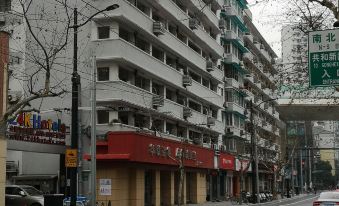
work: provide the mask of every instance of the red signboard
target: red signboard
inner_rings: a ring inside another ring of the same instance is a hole
[[[107,145],[102,144],[97,147],[107,147],[107,149],[102,149],[98,150],[98,156],[107,161],[109,159],[104,156],[111,157],[111,160],[119,160],[114,158],[116,155],[127,157],[126,161],[171,165],[179,165],[179,160],[182,159],[185,167],[206,168],[214,169],[214,151],[200,146],[180,142],[145,134],[133,132],[111,132],[108,136],[108,141]]]
[[[235,157],[231,155],[227,154],[225,154],[221,153],[220,156],[220,169],[230,170],[234,170],[235,168]]]

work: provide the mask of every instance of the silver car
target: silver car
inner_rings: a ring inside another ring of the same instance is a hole
[[[339,205],[339,192],[337,191],[327,191],[329,192],[324,192],[320,193],[320,195],[318,199],[313,202],[313,206],[334,206]]]
[[[44,206],[44,200],[43,193],[35,188],[31,186],[23,185],[7,185],[5,191],[5,205],[8,206],[17,206],[21,205],[34,206]]]

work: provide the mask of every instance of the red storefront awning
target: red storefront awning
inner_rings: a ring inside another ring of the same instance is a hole
[[[99,143],[97,153],[97,160],[109,160],[113,161],[118,160],[123,160],[133,162],[147,163],[169,165],[179,165],[180,156],[183,155],[184,166],[189,167],[214,169],[214,150],[195,145],[190,144],[158,137],[146,134],[142,134],[135,132],[109,132],[107,140],[107,145],[101,142]]]
[[[235,170],[235,157],[232,155],[228,154],[220,153],[219,160],[219,167],[220,169],[229,170]]]

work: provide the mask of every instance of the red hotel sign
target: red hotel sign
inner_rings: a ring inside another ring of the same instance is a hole
[[[234,170],[235,168],[235,157],[231,155],[227,154],[225,154],[221,153],[220,156],[220,160],[219,165],[220,163],[220,169],[229,170]]]
[[[127,161],[138,162],[171,165],[179,165],[179,160],[182,156],[185,167],[206,168],[214,169],[214,151],[203,147],[180,142],[145,134],[143,134],[132,132],[111,132],[108,136],[107,150],[97,150],[102,154],[97,154],[107,160],[104,156],[109,157],[111,156],[110,160],[117,160],[113,157],[123,156],[128,157]]]

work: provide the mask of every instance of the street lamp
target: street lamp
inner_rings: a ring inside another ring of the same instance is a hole
[[[72,102],[71,133],[71,148],[78,150],[78,130],[79,126],[78,117],[79,91],[80,77],[77,70],[77,61],[78,57],[77,56],[78,48],[77,44],[78,34],[78,28],[88,23],[93,17],[102,12],[107,11],[113,10],[120,7],[116,4],[112,4],[114,5],[109,6],[103,10],[97,12],[90,17],[83,23],[78,25],[78,18],[77,20],[78,15],[77,8],[74,8],[74,25],[69,28],[73,28],[74,42],[73,64],[72,83]],[[77,173],[78,165],[75,167],[70,167],[70,188],[71,206],[76,206],[77,192]],[[92,199],[96,197],[94,192]],[[97,160],[92,159],[92,162]],[[95,192],[95,185],[91,185],[94,187]],[[96,137],[91,137],[94,138]]]
[[[251,136],[251,146],[252,166],[252,186],[253,196],[253,200],[254,202],[256,197],[256,203],[260,203],[259,192],[259,182],[258,163],[258,158],[256,141],[255,134],[255,130],[254,121],[253,117],[254,107],[258,107],[263,103],[276,100],[278,98],[273,98],[275,99],[270,99],[260,102],[258,105],[254,106],[252,100],[250,102],[250,106],[249,104],[250,110],[250,116],[251,128],[250,132]]]

